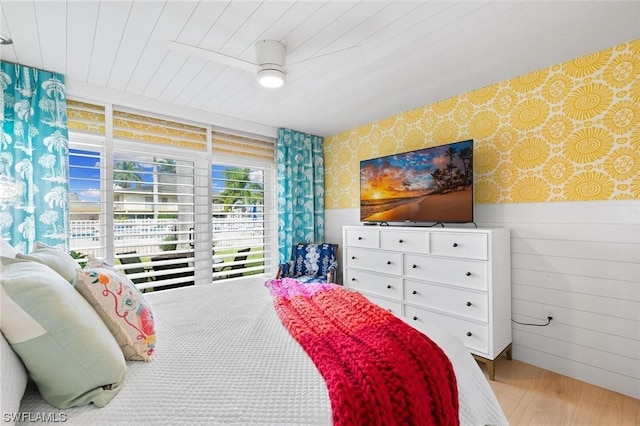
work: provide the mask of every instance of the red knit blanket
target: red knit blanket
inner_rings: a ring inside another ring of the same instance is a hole
[[[332,284],[302,284],[293,279],[267,280],[266,284],[274,298],[274,306],[284,325],[309,355],[325,380],[332,406],[333,423],[339,425],[459,425],[457,384],[452,366],[446,355],[432,340],[388,312],[367,300],[360,294]]]

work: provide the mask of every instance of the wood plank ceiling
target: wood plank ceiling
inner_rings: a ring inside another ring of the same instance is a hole
[[[273,129],[281,126],[321,135],[328,135],[526,73],[640,37],[640,2],[590,1],[545,2],[533,1],[326,1],[101,1],[1,0],[0,32],[13,38],[14,45],[0,47],[2,60],[65,73],[71,96],[100,97],[95,93],[116,93],[130,104],[180,107],[186,117],[191,112],[211,117],[211,123],[256,123]],[[285,86],[277,90],[261,88],[252,73],[167,48],[170,40],[196,46],[254,62],[254,44],[261,39],[276,39],[286,46],[288,64],[359,45],[361,51],[337,62],[332,54],[303,72],[288,74]]]

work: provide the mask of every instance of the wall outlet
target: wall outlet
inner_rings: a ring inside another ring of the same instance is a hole
[[[552,322],[556,319],[554,313],[555,312],[551,309],[552,308],[547,306],[546,308],[545,306],[545,315],[544,320],[548,320]]]

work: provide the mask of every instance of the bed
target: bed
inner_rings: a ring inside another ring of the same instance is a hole
[[[145,298],[153,308],[157,338],[154,358],[152,362],[126,361],[126,379],[116,396],[103,409],[90,405],[59,410],[48,404],[33,384],[27,385],[16,416],[3,419],[17,424],[46,420],[84,425],[119,424],[162,424],[317,425],[332,424],[332,406],[324,379],[307,354],[284,326],[274,307],[274,300],[262,277],[166,290],[145,294]],[[440,346],[451,362],[457,381],[460,425],[500,425],[508,423],[484,375],[462,343],[444,331],[434,327],[429,330],[429,337]],[[5,351],[8,346],[3,338],[2,346],[3,400],[12,397],[7,389],[21,387],[6,383],[11,366]]]
[[[155,359],[151,362],[128,361],[126,383],[115,398],[104,408],[98,409],[90,405],[57,411],[43,400],[35,386],[29,385],[21,403],[20,412],[37,413],[64,412],[68,424],[227,424],[319,425],[331,424],[331,406],[323,380],[300,346],[295,342],[281,323],[272,306],[272,299],[260,279],[167,290],[146,295],[154,310],[158,339]],[[446,352],[454,367],[458,383],[460,422],[467,425],[506,424],[506,419],[485,377],[463,344],[435,326],[428,335]]]

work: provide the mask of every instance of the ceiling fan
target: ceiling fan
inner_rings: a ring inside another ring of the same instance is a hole
[[[277,40],[261,40],[255,43],[255,62],[251,62],[210,50],[174,41],[169,42],[168,48],[173,51],[177,51],[210,60],[256,74],[258,82],[263,86],[269,88],[277,88],[282,86],[285,82],[287,74],[321,66],[331,68],[335,67],[342,63],[349,62],[354,59],[363,58],[361,46],[355,46],[321,55],[316,56],[294,63],[286,64],[286,47]]]

